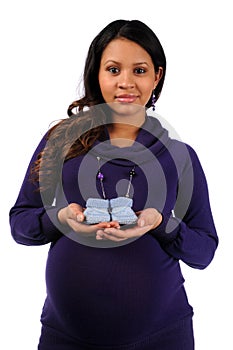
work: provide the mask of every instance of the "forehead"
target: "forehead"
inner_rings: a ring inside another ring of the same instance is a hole
[[[153,64],[152,61],[151,57],[145,49],[138,44],[133,41],[129,40],[125,38],[116,38],[118,39],[113,39],[106,47],[102,54],[101,62],[102,61],[109,60],[111,59],[115,61],[127,60],[128,61],[143,62],[145,61]]]

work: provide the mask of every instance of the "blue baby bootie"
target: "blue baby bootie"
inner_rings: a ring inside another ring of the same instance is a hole
[[[105,199],[95,198],[89,198],[86,203],[86,208],[84,211],[85,218],[87,224],[94,224],[102,222],[109,222],[110,220],[109,207],[109,200]]]
[[[121,224],[132,224],[136,222],[138,218],[134,212],[131,207],[132,207],[133,202],[131,198],[123,197],[116,197],[118,198],[111,199],[110,202],[112,221],[117,221]]]

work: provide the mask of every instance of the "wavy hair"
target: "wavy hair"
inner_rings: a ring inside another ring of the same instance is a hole
[[[151,57],[156,74],[161,66],[163,69],[163,74],[159,82],[154,91],[155,101],[159,98],[164,82],[166,70],[166,58],[161,44],[154,32],[145,24],[138,20],[115,20],[102,29],[92,42],[89,48],[85,64],[83,78],[84,92],[84,96],[69,105],[67,112],[69,118],[64,119],[50,129],[47,135],[48,141],[44,149],[39,155],[31,170],[31,178],[35,181],[40,180],[40,190],[42,191],[54,186],[56,181],[56,175],[61,169],[63,161],[80,155],[88,151],[99,137],[103,131],[103,125],[107,123],[106,115],[103,110],[96,116],[92,113],[84,112],[85,108],[105,103],[101,92],[98,78],[101,59],[103,51],[112,40],[118,38],[125,38],[134,42],[141,46]],[[152,103],[152,95],[146,105],[148,109]],[[71,138],[73,142],[71,146],[70,142]]]

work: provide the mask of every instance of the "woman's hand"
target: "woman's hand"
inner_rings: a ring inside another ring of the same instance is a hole
[[[96,233],[96,231],[100,229],[111,228],[120,228],[120,227],[119,223],[115,221],[109,222],[103,222],[96,224],[91,225],[87,225],[84,223],[85,217],[83,213],[84,209],[79,204],[75,203],[72,203],[67,206],[59,210],[58,214],[58,218],[61,224],[68,225],[73,231],[92,235]]]
[[[96,233],[96,240],[105,240],[107,239],[113,241],[118,242],[132,238],[139,237],[151,230],[154,229],[160,225],[162,221],[162,215],[156,209],[152,208],[148,208],[136,213],[138,216],[137,224],[134,226],[129,228],[123,229],[114,226],[98,229]]]

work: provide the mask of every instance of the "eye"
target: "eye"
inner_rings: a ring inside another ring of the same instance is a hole
[[[137,68],[135,68],[134,72],[137,74],[143,74],[147,71],[143,68],[139,67]]]
[[[120,72],[119,68],[115,67],[110,67],[106,69],[111,73],[114,74],[114,75],[119,73]]]

